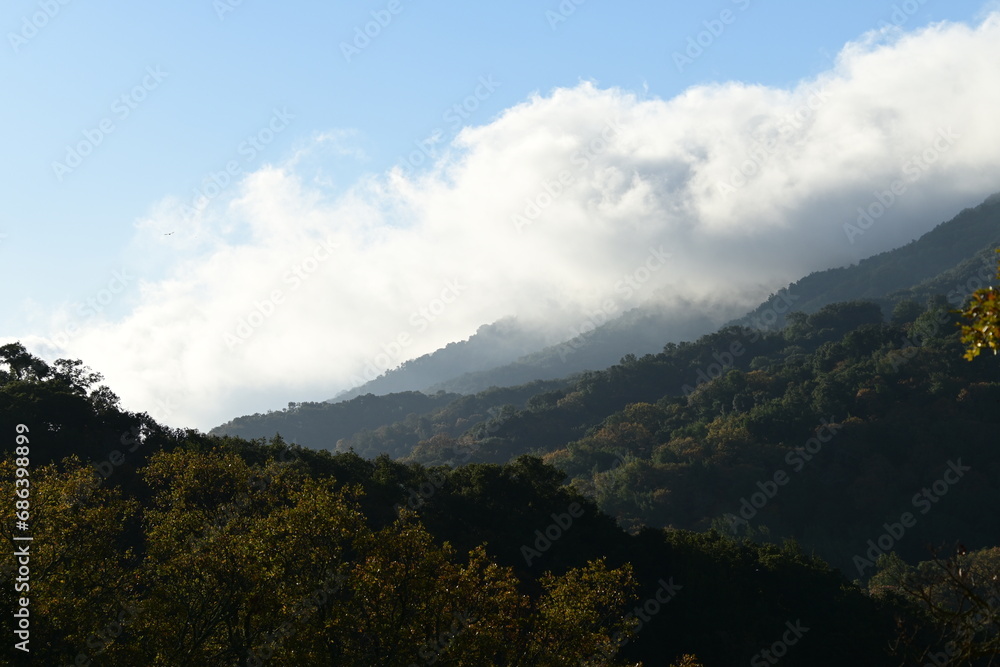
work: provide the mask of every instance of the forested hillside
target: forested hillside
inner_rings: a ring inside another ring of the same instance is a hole
[[[515,318],[508,318],[489,325],[483,325],[468,340],[453,342],[436,351],[402,363],[396,368],[382,372],[373,364],[367,366],[355,380],[356,386],[337,395],[330,402],[344,401],[368,394],[380,395],[413,391],[436,393],[438,389],[428,389],[454,377],[456,368],[469,372],[475,372],[507,364],[521,357],[546,347],[546,337],[541,333],[522,326]]]
[[[1000,0],[760,1],[245,2],[241,0],[121,3],[27,0],[6,3],[8,54],[4,60],[4,192],[0,242],[0,554],[1,667],[1000,667]]]
[[[780,326],[784,324],[784,315],[791,310],[810,313],[835,302],[863,299],[877,303],[888,313],[902,300],[913,299],[923,302],[936,295],[944,296],[955,308],[972,292],[989,284],[995,271],[994,249],[1000,246],[1000,193],[996,193],[976,207],[964,210],[952,219],[939,225],[919,238],[902,247],[867,258],[852,266],[815,272],[789,286],[787,292],[795,302],[792,309],[774,308],[781,299],[770,299],[746,317],[738,320],[734,324],[754,324],[771,322]]]
[[[38,664],[179,665],[537,665],[731,665],[765,661],[781,652],[787,665],[909,665],[936,651],[984,651],[995,645],[994,616],[938,618],[920,596],[960,600],[987,590],[964,574],[952,581],[938,574],[934,562],[914,569],[887,559],[871,589],[857,586],[794,544],[761,544],[725,533],[646,529],[629,534],[577,489],[562,484],[563,474],[536,457],[522,456],[502,465],[475,463],[452,469],[307,450],[280,441],[252,441],[167,429],[140,415],[120,411],[110,389],[95,386],[101,379],[79,364],[48,366],[16,344],[0,349],[0,428],[26,433],[22,450],[0,462],[0,487],[12,494],[15,466],[31,468],[31,652]],[[994,551],[973,552],[937,562],[976,573],[996,569]],[[11,609],[16,563],[7,557],[0,596]],[[4,504],[2,522],[8,540],[15,533],[13,504]],[[975,637],[962,635],[972,623]]]
[[[541,378],[564,378],[566,383],[575,381],[574,374],[584,369],[603,369],[642,350],[658,353],[666,343],[699,340],[695,332],[712,330],[704,317],[690,317],[683,322],[672,322],[665,314],[635,310],[565,343],[531,354],[511,364],[484,371],[460,373],[461,365],[451,370],[455,378],[432,386],[426,391],[440,400],[440,392],[479,396],[447,408],[420,410],[408,393],[397,400],[388,396],[383,400],[367,399],[363,413],[372,419],[358,420],[357,403],[349,410],[305,403],[280,411],[238,418],[211,431],[251,437],[270,437],[278,433],[302,445],[333,450],[342,438],[357,451],[372,456],[384,452],[396,457],[407,454],[418,442],[437,434],[457,436],[478,420],[499,414],[508,405],[521,408],[530,399],[541,402],[543,393],[564,385],[556,384],[521,387]],[[906,246],[862,261],[858,265],[814,273],[774,295],[749,314],[732,324],[774,332],[784,327],[791,312],[811,314],[825,306],[841,301],[864,300],[878,305],[887,320],[898,306],[913,312],[933,301],[939,307],[957,308],[974,291],[991,283],[995,269],[995,248],[1000,247],[1000,193],[973,209],[968,209]],[[663,393],[643,400],[656,400],[676,388],[664,386]],[[510,387],[507,393],[485,390],[497,387]],[[388,373],[383,381],[388,382],[394,373]]]
[[[708,313],[700,311],[695,304],[689,304],[682,314],[653,306],[630,310],[604,323],[600,316],[584,318],[578,329],[566,332],[575,335],[568,340],[525,356],[511,363],[486,370],[463,373],[443,382],[430,386],[429,391],[442,390],[465,394],[477,393],[491,387],[520,385],[537,379],[561,378],[582,371],[603,369],[613,364],[626,354],[640,354],[658,352],[666,342],[677,342],[694,339],[717,328]]]
[[[287,410],[233,420],[230,435],[173,429],[144,414],[122,411],[117,396],[80,360],[45,362],[17,343],[0,347],[0,429],[17,440],[0,461],[0,493],[25,499],[3,505],[2,522],[8,541],[30,532],[30,567],[10,556],[3,561],[2,603],[24,607],[14,593],[31,594],[31,651],[41,664],[180,665],[670,665],[681,667],[749,664],[826,665],[990,665],[1000,653],[1000,488],[1000,356],[999,293],[967,282],[923,300],[904,298],[963,277],[983,262],[977,257],[895,296],[889,313],[876,301],[854,300],[783,314],[783,329],[732,327],[594,372],[468,395],[404,393],[337,403],[293,404]],[[277,424],[280,435],[247,438]]]
[[[379,396],[368,394],[343,402],[315,402],[293,403],[283,410],[240,417],[211,430],[214,435],[234,435],[252,439],[280,435],[291,443],[334,450],[341,441],[356,435],[371,432],[379,433],[379,446],[385,445],[389,449],[370,449],[358,442],[353,443],[360,453],[372,456],[397,450],[408,452],[414,442],[407,446],[405,441],[398,446],[391,445],[393,433],[399,431],[398,423],[405,424],[406,434],[416,434],[418,438],[429,438],[437,432],[425,414],[448,414],[459,424],[473,424],[489,416],[496,405],[523,405],[534,395],[566,386],[571,380],[528,383],[523,386],[491,390],[476,396],[463,396],[441,392],[429,396],[420,392],[404,392]]]
[[[460,396],[442,393],[432,396],[414,391],[397,393],[384,397],[367,394],[347,401],[335,403],[319,402],[290,403],[284,410],[239,417],[212,430],[212,434],[227,434],[250,438],[269,436],[280,433],[291,442],[298,443],[330,442],[334,443],[363,429],[373,429],[385,424],[404,419],[409,414],[421,414],[449,404]]]
[[[331,402],[347,400],[368,393],[381,395],[408,390],[418,390],[431,394],[443,391],[447,393],[472,394],[494,387],[517,386],[539,380],[559,379],[581,371],[604,369],[626,354],[659,351],[665,342],[689,340],[714,330],[718,322],[691,304],[680,315],[676,309],[669,310],[656,306],[632,309],[624,313],[603,313],[582,317],[579,326],[557,333],[564,341],[544,346],[541,334],[532,334],[507,321],[483,327],[467,341],[452,343],[433,353],[411,360],[337,396]],[[518,346],[535,348],[517,356],[504,355]]]

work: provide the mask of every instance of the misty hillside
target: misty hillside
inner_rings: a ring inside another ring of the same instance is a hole
[[[431,386],[428,391],[444,391],[466,394],[476,393],[491,387],[520,385],[535,379],[553,379],[588,370],[599,370],[615,363],[628,353],[640,355],[660,351],[665,343],[694,339],[717,328],[710,317],[694,308],[680,316],[676,308],[668,311],[653,306],[631,310],[608,322],[595,327],[580,327],[585,331],[574,338],[523,357],[507,365],[476,372],[465,372],[448,380]]]
[[[940,293],[924,304],[902,301],[888,314],[871,301],[839,302],[792,316],[781,332],[733,326],[641,358],[630,355],[606,370],[468,396],[404,394],[289,407],[284,419],[335,409],[349,428],[425,408],[431,411],[345,438],[334,453],[289,445],[280,437],[250,440],[164,427],[144,414],[123,412],[113,392],[77,360],[48,365],[17,343],[0,347],[0,427],[31,436],[32,572],[43,584],[45,606],[31,630],[49,664],[58,664],[104,621],[78,620],[81,607],[124,609],[129,630],[96,645],[112,664],[211,664],[210,656],[225,651],[226,664],[241,664],[249,642],[288,621],[283,599],[300,600],[293,655],[282,664],[338,664],[346,646],[357,665],[384,664],[406,637],[465,622],[478,630],[448,636],[456,655],[475,656],[469,664],[591,664],[617,626],[604,627],[633,609],[649,609],[648,631],[619,646],[623,657],[654,665],[664,656],[690,655],[673,667],[745,664],[775,627],[809,633],[790,665],[919,665],[943,643],[975,658],[940,664],[985,666],[1000,651],[998,561],[1000,448],[1000,367],[994,354],[965,360],[957,326],[963,319]],[[0,460],[4,480],[28,464],[25,450]],[[207,613],[218,619],[206,631],[213,646],[184,630]],[[579,645],[579,618],[589,619],[591,643]],[[15,506],[7,504],[0,519],[12,527]],[[457,614],[472,600],[477,614]],[[386,608],[409,610],[386,620]],[[2,599],[13,606],[12,585]]]
[[[480,615],[460,618],[492,639],[483,649],[478,634],[455,632],[454,651],[484,664],[590,664],[612,629],[595,619],[628,617],[627,604],[660,604],[648,631],[614,650],[644,664],[687,654],[675,667],[745,664],[774,626],[809,633],[790,665],[919,665],[941,645],[960,646],[965,657],[949,664],[985,665],[1000,651],[998,561],[1000,448],[1000,366],[994,354],[964,358],[969,342],[959,338],[967,289],[982,250],[952,236],[974,232],[968,226],[950,225],[934,240],[961,245],[972,256],[910,286],[892,281],[894,262],[882,258],[892,311],[871,300],[855,299],[786,314],[783,328],[764,330],[735,325],[640,357],[630,354],[606,369],[470,394],[405,392],[332,403],[291,403],[285,410],[239,418],[209,434],[163,426],[145,414],[124,412],[112,390],[79,361],[43,362],[19,344],[0,345],[0,427],[31,435],[34,543],[47,605],[34,630],[47,657],[71,652],[93,625],[65,634],[81,607],[144,609],[127,617],[131,630],[105,646],[113,664],[210,664],[209,655],[242,656],[248,643],[229,626],[261,638],[288,616],[280,600],[322,592],[326,599],[301,618],[289,664],[337,664],[345,645],[360,664],[382,664],[404,637],[459,623],[451,604],[479,600]],[[216,650],[185,631],[205,610],[221,620],[208,630]],[[589,618],[596,641],[577,647],[580,617]],[[411,609],[414,590],[426,601],[389,623],[384,608]],[[0,461],[6,480],[28,459],[10,456]],[[522,663],[502,657],[527,652],[539,657]],[[171,651],[202,657],[158,660]],[[12,504],[0,519],[13,525]]]
[[[402,391],[417,391],[471,394],[496,386],[513,386],[539,379],[557,379],[579,371],[604,369],[627,354],[641,355],[658,351],[667,343],[693,340],[717,328],[709,315],[693,306],[679,315],[678,309],[666,310],[653,306],[633,309],[605,323],[586,320],[577,329],[584,332],[559,344],[544,347],[543,338],[509,321],[483,326],[473,337],[408,362],[378,378],[335,397],[334,401],[370,393],[378,395]],[[1000,244],[1000,192],[903,247],[862,260],[856,265],[816,272],[790,285],[776,300],[769,300],[747,315],[732,322],[762,328],[783,326],[786,312],[797,311],[811,313],[831,303],[862,298],[875,301],[888,313],[900,300],[911,299],[922,302],[938,292],[955,299],[977,289],[991,275],[993,258],[990,250]]]
[[[992,250],[1000,245],[1000,193],[996,193],[974,208],[965,209],[952,219],[939,225],[919,238],[899,248],[864,259],[855,265],[815,272],[790,285],[786,292],[793,304],[789,309],[779,307],[783,299],[770,299],[746,316],[732,323],[752,325],[769,322],[777,326],[784,324],[786,312],[797,311],[812,313],[826,305],[840,301],[864,299],[876,302],[888,313],[899,301],[911,299],[923,302],[934,294],[944,295],[954,306],[959,305],[969,293],[989,283],[994,273],[995,257]]]
[[[607,368],[626,356],[659,352],[666,344],[695,340],[712,330],[708,317],[697,315],[679,322],[660,312],[633,310],[572,340],[526,356],[511,364],[476,372],[463,372],[468,367],[451,362],[465,357],[478,364],[478,351],[495,349],[509,334],[522,341],[530,338],[513,323],[480,328],[482,338],[451,345],[368,384],[384,388],[419,377],[451,376],[424,389],[433,399],[416,399],[409,393],[375,400],[373,396],[356,398],[346,407],[307,402],[288,409],[237,418],[210,431],[252,438],[270,437],[277,433],[304,446],[333,450],[341,439],[348,439],[356,450],[372,457],[384,451],[398,456],[406,454],[419,440],[431,437],[436,432],[420,422],[437,423],[436,411],[447,413],[448,434],[508,405],[523,407],[532,396],[571,383],[573,374]],[[955,305],[991,277],[992,248],[1000,244],[1000,195],[994,195],[978,207],[967,210],[904,247],[869,258],[854,266],[814,273],[782,290],[738,322],[761,330],[783,326],[788,311],[813,312],[833,302],[872,298],[888,319],[897,303],[912,299],[923,305],[936,293]],[[370,435],[381,430],[398,434],[389,441]],[[553,381],[535,392],[530,383],[540,380]],[[451,405],[457,393],[474,397]],[[352,407],[365,405],[361,418]],[[494,387],[510,387],[503,391],[486,391]]]
[[[542,334],[520,325],[515,318],[507,318],[496,323],[481,326],[468,340],[454,342],[432,353],[404,362],[398,367],[379,374],[376,368],[370,363],[355,381],[357,386],[337,394],[330,402],[342,401],[367,394],[381,395],[410,391],[422,391],[452,378],[457,368],[473,371],[482,370],[505,364],[544,347],[548,343]],[[428,393],[436,393],[437,389],[431,389]]]
[[[211,430],[212,434],[240,436],[250,439],[272,436],[278,432],[289,442],[302,444],[314,442],[335,442],[364,429],[374,429],[384,424],[402,420],[410,413],[421,414],[449,404],[459,396],[442,393],[432,396],[417,392],[409,391],[396,393],[384,398],[368,394],[338,403],[314,402],[291,403],[284,410],[239,417]]]
[[[452,343],[432,353],[406,362],[374,379],[339,394],[329,401],[336,402],[366,394],[381,395],[404,391],[422,391],[432,394],[439,392],[471,394],[493,387],[514,386],[537,380],[558,379],[583,370],[599,370],[612,364],[626,354],[644,354],[660,350],[665,343],[692,339],[711,331],[716,325],[709,316],[692,307],[686,311],[649,306],[630,310],[607,321],[598,316],[581,321],[576,330],[577,335],[553,345],[546,342],[548,337],[520,325],[512,318],[481,327],[469,340]],[[567,337],[575,332],[567,329]]]
[[[340,441],[359,433],[383,429],[387,425],[405,422],[411,425],[416,432],[430,438],[435,432],[423,415],[436,413],[443,409],[454,410],[457,405],[464,406],[463,417],[474,423],[489,416],[491,410],[503,405],[524,406],[533,395],[565,387],[569,380],[529,383],[523,386],[491,390],[478,397],[466,397],[441,391],[431,395],[413,391],[393,393],[381,396],[368,394],[345,401],[291,403],[286,409],[238,417],[211,430],[211,435],[231,435],[250,439],[269,438],[279,433],[286,441],[313,448],[334,450]]]
[[[562,484],[563,473],[533,456],[500,465],[470,463],[454,470],[291,447],[277,438],[262,443],[166,427],[143,415],[121,411],[108,387],[93,387],[101,378],[80,365],[49,366],[18,344],[0,346],[0,424],[8,433],[27,420],[31,454],[31,547],[3,562],[0,604],[17,606],[14,579],[31,577],[30,665],[78,664],[137,665],[392,665],[448,663],[469,667],[601,664],[627,667],[642,664],[682,667],[743,664],[761,651],[759,639],[794,628],[806,635],[791,666],[914,664],[943,638],[964,639],[943,618],[922,613],[907,564],[892,560],[865,584],[855,582],[792,542],[778,546],[710,531],[660,530],[626,531],[579,489]],[[929,581],[945,593],[973,600],[963,586],[996,566],[996,549],[976,549]],[[4,480],[27,462],[22,450],[0,459]],[[979,482],[969,479],[967,489],[985,507],[995,499]],[[0,524],[13,527],[16,507],[10,502],[0,508]],[[989,636],[968,638],[963,646],[980,651],[991,649]],[[20,664],[7,643],[3,664]]]
[[[629,2],[199,2],[133,3],[124,11],[70,0],[7,3],[6,114],[4,219],[0,219],[0,512],[0,606],[8,610],[0,667],[1000,667],[1000,0]]]

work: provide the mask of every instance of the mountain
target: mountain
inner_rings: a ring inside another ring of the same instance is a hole
[[[791,537],[841,570],[859,577],[870,576],[881,552],[895,551],[908,562],[931,556],[927,546],[940,551],[960,540],[972,548],[993,546],[1000,531],[1000,516],[982,510],[1000,502],[995,485],[990,482],[1000,471],[1000,450],[996,446],[1000,417],[1000,366],[994,354],[965,361],[953,312],[934,303],[887,324],[877,303],[857,301],[829,305],[773,333],[732,326],[692,343],[670,346],[661,354],[627,360],[604,371],[585,375],[566,389],[534,397],[524,409],[508,410],[475,426],[419,442],[407,459],[431,465],[449,462],[456,452],[465,453],[465,461],[500,464],[525,454],[537,456],[565,473],[565,481],[589,496],[623,526],[723,531],[777,542]],[[907,511],[919,518],[916,528],[880,540],[881,550],[868,547]]]
[[[994,280],[982,274],[1000,220],[993,198],[911,245],[842,271],[804,278],[754,312],[767,330],[737,325],[596,371],[471,394],[405,392],[332,403],[291,404],[283,411],[240,418],[210,434],[161,426],[144,414],[122,412],[115,394],[79,361],[42,362],[17,343],[0,347],[0,427],[19,438],[0,463],[6,479],[31,475],[30,488],[2,507],[5,525],[27,524],[30,497],[33,545],[59,544],[61,550],[33,550],[33,583],[47,591],[45,613],[32,616],[32,651],[50,665],[92,640],[109,664],[197,664],[242,662],[251,647],[280,664],[387,664],[436,659],[439,646],[476,664],[613,664],[711,665],[764,664],[783,646],[789,665],[989,664],[1000,652],[1000,561],[997,477],[1000,473],[1000,363],[988,353],[966,361],[954,309],[967,290]],[[264,438],[273,430],[324,452]],[[870,298],[820,303],[831,295],[852,296],[863,288]],[[123,633],[99,630],[116,610]],[[13,586],[2,586],[3,605],[14,606]],[[13,560],[0,569],[0,579],[14,579]]]
[[[512,320],[482,327],[475,337],[413,361],[352,392],[415,385],[438,380],[420,389],[434,397],[425,400],[406,393],[378,397],[357,397],[340,409],[319,403],[297,404],[286,410],[238,418],[211,431],[253,438],[268,437],[278,433],[303,445],[320,449],[335,449],[339,441],[365,455],[407,456],[420,443],[436,435],[455,437],[477,423],[499,415],[508,405],[512,411],[549,400],[546,395],[579,382],[579,374],[605,368],[623,359],[660,351],[664,345],[694,339],[714,329],[708,316],[696,314],[680,319],[662,311],[636,309],[562,344],[548,347],[496,368],[467,372],[488,357],[496,358],[539,341]],[[922,309],[933,297],[954,307],[970,292],[989,281],[995,266],[992,250],[1000,245],[1000,194],[996,194],[903,247],[868,258],[852,266],[816,272],[790,285],[732,324],[775,331],[786,324],[789,312],[812,314],[833,303],[867,298],[880,306],[886,320],[891,318],[897,307]],[[364,420],[354,414],[363,403]]]
[[[384,424],[403,420],[410,414],[421,414],[449,404],[456,399],[458,395],[441,393],[431,396],[418,392],[400,392],[387,397],[379,397],[369,394],[334,404],[319,402],[290,403],[284,410],[238,417],[209,431],[214,435],[230,435],[249,439],[266,438],[279,434],[288,442],[317,447],[317,443],[330,443],[331,448],[338,441],[364,429],[374,429]]]
[[[290,447],[276,437],[267,443],[164,427],[144,415],[121,412],[111,390],[79,362],[50,366],[16,344],[0,347],[0,427],[19,438],[0,459],[4,479],[27,479],[0,509],[4,525],[32,536],[13,535],[15,555],[0,561],[0,604],[29,620],[14,631],[33,655],[32,664],[92,664],[87,651],[105,665],[365,665],[664,665],[679,666],[753,664],[779,633],[805,635],[787,666],[924,664],[916,658],[958,633],[905,600],[874,595],[791,543],[779,547],[709,532],[650,529],[631,535],[576,489],[562,484],[562,473],[532,456],[502,466],[473,464],[450,470]],[[996,559],[984,549],[960,563],[958,585],[982,579]],[[907,565],[895,562],[872,585],[890,586]],[[988,649],[990,634],[960,645]],[[8,644],[2,664],[23,664]],[[30,564],[31,599],[14,578],[26,579]],[[974,597],[953,586],[963,604]]]
[[[781,295],[774,295],[749,314],[730,323],[766,328],[783,326],[788,312],[814,313],[824,306],[837,302],[864,299],[878,303],[888,315],[901,301],[912,300],[922,303],[934,295],[942,295],[955,307],[970,293],[989,283],[995,272],[995,249],[1000,246],[1000,192],[991,196],[978,206],[966,209],[905,246],[864,259],[855,265],[815,272],[790,285]]]
[[[581,371],[603,369],[627,354],[642,354],[659,351],[665,343],[695,338],[716,329],[718,321],[689,304],[685,308],[650,306],[630,310],[606,322],[583,321],[575,337],[552,345],[549,336],[519,325],[513,317],[483,326],[469,340],[452,343],[434,352],[406,362],[399,367],[335,396],[330,402],[340,401],[367,394],[383,395],[402,391],[421,391],[432,394],[442,391],[449,393],[472,394],[494,387],[516,386],[538,380],[559,379]]]
[[[320,450],[347,449],[345,442],[354,437],[362,437],[375,432],[386,450],[370,451],[361,445],[356,446],[374,457],[386,451],[406,455],[419,440],[430,438],[444,429],[440,424],[427,419],[426,415],[448,414],[448,428],[477,423],[495,413],[503,406],[524,407],[533,396],[566,387],[572,380],[536,381],[519,387],[494,389],[475,396],[462,396],[441,391],[431,395],[418,392],[401,392],[379,396],[368,394],[337,403],[323,402],[291,403],[283,410],[238,417],[211,430],[210,435],[239,437],[253,440],[266,439],[279,435],[288,442]],[[394,432],[405,431],[406,437],[397,442],[393,442]]]
[[[473,337],[413,360],[330,400],[338,401],[369,393],[379,395],[403,391],[416,391],[472,394],[493,387],[514,386],[534,381],[561,378],[577,372],[603,369],[629,354],[641,355],[658,351],[667,343],[692,340],[716,329],[720,321],[691,303],[687,308],[646,307],[633,309],[605,323],[585,322],[579,328],[587,331],[557,344],[547,346],[543,336],[517,324],[513,319],[482,326]],[[831,303],[861,299],[877,302],[888,316],[901,301],[913,300],[922,303],[934,294],[942,294],[955,304],[993,275],[992,249],[1000,245],[1000,192],[904,246],[863,260],[856,265],[814,272],[770,298],[748,314],[728,323],[775,329],[784,325],[787,312],[812,313]]]
[[[395,368],[373,378],[377,371],[372,367],[366,369],[368,381],[360,382],[365,378],[359,378],[355,387],[337,394],[330,402],[343,401],[368,394],[380,395],[411,391],[423,391],[454,377],[457,368],[466,371],[478,371],[506,364],[545,347],[549,342],[542,333],[523,326],[514,318],[506,318],[495,323],[481,326],[468,340],[451,343],[435,352],[407,361]],[[431,389],[429,393],[435,393],[437,389]]]
[[[429,387],[429,392],[443,391],[467,394],[479,392],[491,387],[513,386],[540,379],[544,380],[560,378],[579,372],[606,368],[628,354],[641,355],[659,351],[667,343],[693,339],[715,329],[717,324],[708,315],[694,310],[679,317],[676,308],[669,310],[653,306],[633,309],[610,321],[566,341],[525,356],[509,364],[475,372],[467,372]]]

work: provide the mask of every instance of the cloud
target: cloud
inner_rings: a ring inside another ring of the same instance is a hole
[[[399,169],[367,176],[335,192],[302,168],[302,153],[248,175],[193,216],[182,214],[183,201],[166,198],[137,223],[134,245],[147,274],[124,315],[87,319],[61,352],[101,370],[131,409],[147,410],[172,424],[207,428],[235,416],[298,400],[321,399],[347,387],[368,361],[384,369],[472,334],[478,326],[513,314],[566,339],[587,311],[610,299],[621,309],[652,302],[711,304],[721,321],[809,271],[841,265],[906,242],[998,189],[1000,128],[995,119],[1000,103],[1000,14],[991,13],[975,26],[944,22],[913,33],[873,32],[843,48],[833,69],[787,90],[736,82],[697,86],[668,101],[586,83],[533,96],[485,125],[464,128],[430,167],[416,173]],[[314,134],[314,143],[337,147],[335,152],[364,156],[349,131]],[[858,235],[847,229],[896,183],[904,187]],[[657,248],[671,259],[653,272],[641,270]],[[636,289],[623,289],[622,280],[645,275]]]

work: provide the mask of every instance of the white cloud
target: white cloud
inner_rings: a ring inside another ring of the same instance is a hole
[[[735,83],[697,87],[663,101],[586,83],[530,98],[485,126],[465,128],[452,142],[445,157],[424,173],[371,175],[334,195],[298,168],[299,156],[249,175],[192,219],[183,219],[180,201],[165,199],[137,227],[135,248],[169,277],[143,285],[139,302],[124,318],[89,321],[63,352],[103,371],[131,409],[149,410],[172,424],[207,428],[236,415],[332,395],[378,353],[387,353],[393,365],[472,334],[479,325],[513,314],[568,334],[584,310],[612,297],[624,308],[656,298],[686,297],[749,307],[769,292],[811,270],[850,262],[909,240],[999,188],[1000,102],[1000,15],[993,13],[975,27],[942,23],[911,34],[871,34],[843,49],[833,70],[789,90]],[[882,218],[850,244],[843,227],[903,174],[906,161],[929,150],[942,128],[959,136],[933,160]],[[659,246],[674,254],[670,262],[628,300],[614,288]],[[340,147],[352,134],[317,134],[314,141]],[[511,218],[535,213],[541,213],[519,231]],[[230,349],[240,323],[253,334]],[[751,176],[733,180],[741,165]],[[762,151],[757,141],[770,139],[770,150]],[[361,149],[337,148],[358,157]]]

